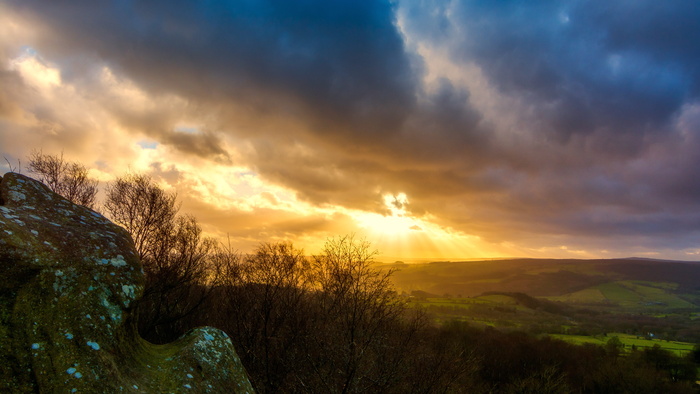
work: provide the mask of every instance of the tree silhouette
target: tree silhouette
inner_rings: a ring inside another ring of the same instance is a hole
[[[63,152],[60,156],[47,154],[35,150],[30,154],[28,168],[29,172],[39,176],[39,181],[47,185],[51,190],[67,199],[75,204],[82,205],[90,209],[95,209],[98,181],[89,178],[87,169],[84,165],[77,162],[69,162],[63,159]]]

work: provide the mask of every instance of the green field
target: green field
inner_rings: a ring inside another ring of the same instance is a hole
[[[503,328],[527,330],[529,326],[546,324],[552,327],[564,327],[567,323],[566,318],[530,308],[524,305],[516,298],[505,294],[490,294],[477,297],[456,298],[434,297],[411,299],[408,304],[413,307],[420,308],[429,313],[435,322],[444,322],[452,320],[460,320],[476,326],[487,326]]]
[[[676,285],[671,283],[658,283],[635,281],[622,281],[601,285],[601,292],[610,300],[614,302],[619,302],[622,306],[631,307],[640,305],[653,306],[664,306],[668,308],[693,308],[692,304],[681,299],[670,292],[675,290]]]
[[[604,344],[607,340],[603,334],[615,332],[625,346],[643,348],[657,344],[675,352],[686,352],[692,348],[691,342],[700,344],[700,288],[696,278],[700,278],[700,263],[657,261],[646,259],[579,260],[513,259],[482,261],[440,262],[421,264],[384,264],[385,269],[396,269],[391,278],[398,292],[404,296],[409,305],[422,309],[436,322],[456,320],[483,327],[489,326],[538,334],[568,335],[566,340]],[[648,340],[643,338],[653,332],[658,339]],[[663,342],[659,339],[684,341],[688,343]]]
[[[696,344],[685,342],[669,341],[658,339],[649,339],[622,333],[609,333],[605,336],[601,335],[593,336],[570,335],[560,334],[549,334],[550,337],[560,339],[570,343],[579,344],[589,343],[604,346],[612,337],[617,337],[623,345],[624,349],[629,351],[634,348],[641,350],[647,348],[651,348],[658,344],[663,349],[670,351],[677,355],[682,356],[692,351]]]
[[[553,301],[557,301],[569,303],[582,304],[602,304],[607,302],[608,300],[598,287],[600,286],[595,286],[589,288],[560,296],[547,297]]]

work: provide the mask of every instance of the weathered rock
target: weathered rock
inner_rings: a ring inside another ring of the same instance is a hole
[[[45,392],[49,393],[178,392],[209,393],[252,392],[252,387],[228,337],[222,331],[207,327],[194,330],[173,344],[153,345],[143,340],[136,331],[131,311],[143,292],[144,274],[128,233],[99,214],[84,207],[72,204],[33,179],[14,173],[9,173],[0,179],[0,392]]]

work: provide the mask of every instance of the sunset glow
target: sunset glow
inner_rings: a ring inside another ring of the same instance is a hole
[[[644,5],[567,2],[538,6],[528,3],[479,5],[457,0],[438,4],[409,0],[397,1],[287,4],[266,1],[201,3],[188,6],[159,1],[121,6],[114,2],[84,3],[0,0],[0,152],[4,157],[0,174],[23,165],[32,148],[84,163],[102,186],[129,171],[147,173],[182,202],[181,212],[195,215],[207,234],[232,242],[237,249],[248,252],[264,241],[289,241],[315,254],[328,237],[352,233],[370,240],[382,260],[459,259],[506,256],[587,258],[636,256],[697,260],[700,247],[700,85],[695,22],[698,10],[655,4],[661,19],[654,19]]]

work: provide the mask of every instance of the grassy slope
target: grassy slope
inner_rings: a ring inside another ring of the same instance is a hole
[[[613,337],[618,337],[626,350],[630,350],[634,346],[638,349],[651,348],[657,344],[663,349],[671,351],[677,355],[682,356],[692,351],[695,345],[692,343],[654,339],[642,338],[638,336],[621,333],[608,333],[607,336],[586,336],[574,335],[552,334],[549,336],[576,344],[581,344],[590,343],[603,346]]]
[[[489,261],[445,262],[401,266],[392,276],[398,291],[421,296],[410,298],[412,304],[423,307],[439,321],[457,319],[480,325],[522,329],[537,333],[588,332],[592,334],[618,330],[626,326],[625,331],[639,335],[646,335],[644,327],[656,327],[661,335],[676,334],[691,327],[696,331],[700,320],[700,285],[695,278],[700,278],[700,263],[669,262],[640,259],[605,260],[546,260],[517,259]],[[638,347],[653,346],[650,342],[634,342],[636,335],[617,334],[626,346],[634,344]],[[570,341],[602,343],[603,339],[581,336],[568,336]],[[662,347],[675,351],[670,342],[658,342]],[[624,315],[628,324],[615,324]],[[687,351],[693,345],[683,344],[680,351]],[[670,324],[674,326],[670,331],[663,329]],[[524,293],[535,298],[517,294]],[[502,294],[483,294],[490,292]]]
[[[576,304],[603,304],[616,305],[627,308],[644,307],[654,307],[679,309],[680,308],[695,308],[694,304],[683,299],[675,293],[678,285],[674,283],[639,281],[616,281],[605,283],[574,292],[558,296],[546,297],[550,300]]]
[[[670,308],[692,308],[700,305],[700,286],[694,278],[700,278],[700,263],[665,262],[639,259],[603,260],[555,260],[515,259],[509,260],[455,262],[439,262],[426,264],[404,265],[394,273],[393,280],[398,290],[410,293],[414,290],[420,290],[439,295],[449,294],[453,296],[472,297],[488,292],[520,292],[557,301],[581,303],[612,303],[625,307],[658,305]]]
[[[468,298],[429,298],[411,301],[411,305],[420,306],[433,313],[438,321],[443,321],[453,319],[463,320],[478,326],[486,326],[506,328],[521,328],[529,323],[538,322],[546,322],[564,327],[570,322],[565,318],[548,313],[539,309],[532,309],[524,306],[515,297],[499,294]],[[607,335],[583,335],[549,334],[547,335],[575,344],[582,344],[589,343],[597,345],[605,345],[609,339],[615,336],[619,338],[625,349],[630,350],[633,345],[638,349],[650,348],[657,345],[678,355],[683,355],[691,351],[695,344],[687,342],[675,341],[669,341],[657,338],[646,338],[639,335],[634,335],[622,333],[607,333]],[[644,336],[650,333],[643,333]]]

